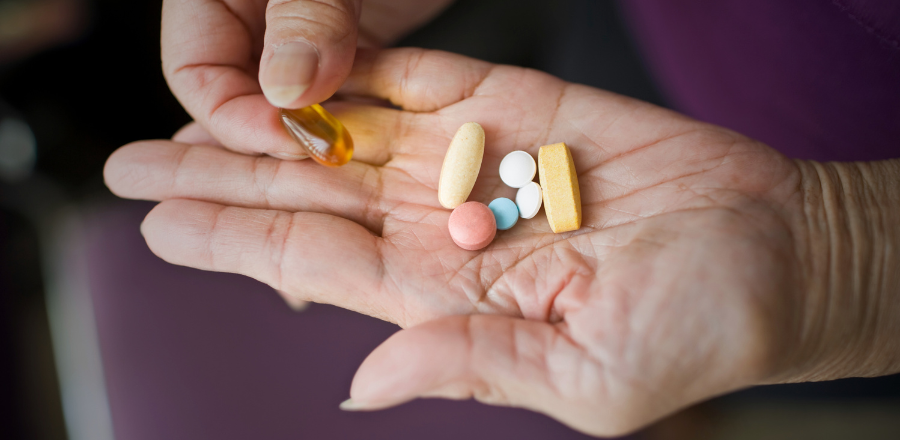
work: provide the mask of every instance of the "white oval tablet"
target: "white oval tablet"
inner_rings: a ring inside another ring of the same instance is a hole
[[[520,217],[526,219],[532,219],[538,212],[542,205],[542,191],[540,185],[535,182],[531,182],[518,190],[515,199],[516,204],[519,210]]]
[[[521,188],[533,181],[537,168],[536,163],[532,155],[524,151],[519,150],[508,153],[500,163],[499,172],[502,181],[507,185],[514,188]]]

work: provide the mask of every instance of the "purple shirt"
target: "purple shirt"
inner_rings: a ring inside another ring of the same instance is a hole
[[[632,23],[652,69],[672,105],[681,111],[702,120],[724,126],[760,140],[795,158],[822,160],[872,160],[900,157],[900,0],[626,0],[621,3]]]

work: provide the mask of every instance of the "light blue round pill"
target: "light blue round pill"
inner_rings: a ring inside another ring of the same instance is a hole
[[[512,228],[516,223],[519,217],[519,212],[515,203],[511,200],[507,198],[497,198],[491,202],[488,206],[493,213],[496,220],[498,230],[506,230]]]

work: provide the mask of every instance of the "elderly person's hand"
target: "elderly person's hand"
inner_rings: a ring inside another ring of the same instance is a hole
[[[293,141],[281,126],[276,107],[297,108],[324,101],[338,89],[350,72],[357,46],[376,46],[389,43],[435,16],[453,0],[164,0],[161,38],[163,70],[171,90],[195,121],[219,142],[232,150],[249,154],[264,153],[286,159],[306,158],[306,152]]]
[[[345,409],[378,409],[421,397],[469,398],[544,412],[586,433],[611,435],[630,431],[691,403],[750,385],[883,374],[899,371],[897,243],[898,163],[822,164],[793,161],[755,140],[639,101],[564,81],[534,70],[495,65],[441,52],[405,49],[361,54],[342,92],[391,100],[403,110],[334,101],[327,106],[345,123],[358,145],[354,160],[337,170],[310,162],[243,156],[215,146],[148,140],[123,147],[110,158],[105,173],[109,188],[123,197],[162,201],[143,222],[142,231],[153,252],[171,263],[249,275],[299,299],[333,304],[397,323],[403,328],[369,356],[355,377]],[[499,234],[490,246],[480,251],[462,251],[448,236],[449,211],[438,204],[437,185],[444,153],[455,130],[469,120],[479,122],[487,131],[483,167],[470,200],[485,202],[515,193],[498,179],[498,163],[510,151],[522,149],[535,155],[542,144],[567,142],[579,174],[584,220],[580,231],[553,234],[543,213]]]

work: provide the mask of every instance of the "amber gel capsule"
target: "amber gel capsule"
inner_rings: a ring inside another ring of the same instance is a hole
[[[280,115],[283,124],[294,140],[296,140],[315,161],[323,165],[334,167],[343,165],[350,161],[353,153],[353,143],[349,134],[341,122],[337,120],[334,116],[318,104],[298,109],[280,109]]]

